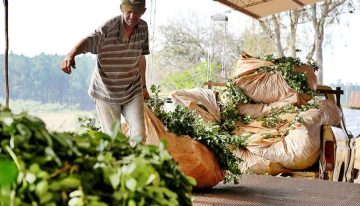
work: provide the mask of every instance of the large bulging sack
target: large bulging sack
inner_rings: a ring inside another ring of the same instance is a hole
[[[278,162],[269,160],[257,155],[252,153],[248,150],[244,148],[242,148],[235,151],[235,155],[239,157],[244,160],[246,160],[240,165],[241,167],[241,171],[245,173],[250,172],[250,173],[261,174],[278,175],[276,174],[285,173],[291,171],[291,170],[285,168],[279,163]]]
[[[296,114],[285,114],[281,116],[282,119],[286,119],[288,123],[282,125],[276,128],[266,128],[262,127],[260,122],[255,121],[248,125],[244,125],[236,131],[237,133],[248,132],[253,132],[254,134],[248,139],[248,143],[244,149],[238,149],[237,154],[244,159],[243,164],[249,167],[247,168],[243,168],[243,171],[249,170],[257,174],[263,174],[267,173],[272,174],[280,173],[284,170],[300,170],[305,169],[311,166],[318,160],[320,152],[320,131],[322,125],[337,126],[340,124],[342,117],[342,112],[334,103],[328,100],[318,102],[320,103],[320,109],[312,109],[299,113],[304,122],[295,124],[292,128],[288,130],[289,124],[294,118]],[[273,138],[267,138],[266,134],[272,135]]]
[[[200,189],[205,188],[212,188],[224,179],[224,175],[217,162],[215,155],[208,148],[198,141],[193,139],[188,136],[177,136],[171,133],[167,133],[167,137],[162,137],[168,141],[168,149],[175,161],[178,162],[181,169],[185,174],[192,177],[196,179],[197,183],[195,187]]]
[[[172,133],[166,131],[166,129],[162,122],[158,119],[146,105],[144,105],[145,111],[144,110],[146,133],[146,144],[151,144],[158,145],[161,139],[165,139],[167,142],[167,148],[174,159],[179,165],[184,174],[193,177],[197,182],[196,188],[212,188],[224,179],[224,175],[213,152],[198,141],[193,139],[188,136],[178,136]]]
[[[285,100],[291,98],[297,99],[296,105],[304,104],[312,98],[307,95],[298,93],[290,87],[280,73],[276,72],[274,73],[262,72],[259,73],[249,74],[238,78],[234,80],[234,83],[242,89],[246,95],[256,102],[259,103],[263,103],[268,104]]]
[[[173,91],[170,95],[170,97],[175,104],[183,105],[190,109],[188,110],[194,111],[198,114],[207,122],[220,122],[221,120],[220,109],[217,103],[216,99],[215,92],[209,89],[195,88],[193,89],[184,89]]]
[[[299,73],[303,73],[305,74],[307,78],[307,82],[310,89],[315,90],[317,90],[318,86],[317,79],[317,77],[315,73],[313,68],[311,66],[307,65],[303,65],[299,67],[295,67],[295,71]]]
[[[252,74],[253,73],[259,68],[262,67],[267,66],[267,67],[275,65],[271,62],[267,61],[256,58],[250,56],[244,52],[243,51],[238,61],[237,62],[235,69],[232,75],[232,78],[236,78],[240,75]]]
[[[232,76],[232,78],[237,85],[244,90],[245,94],[256,102],[261,103],[268,104],[280,101],[283,101],[287,99],[290,101],[298,100],[294,105],[300,105],[305,103],[311,99],[311,97],[307,95],[303,94],[299,94],[289,86],[285,80],[280,73],[276,72],[271,74],[267,72],[256,73],[260,67],[270,67],[275,66],[272,62],[263,60],[249,56],[244,51],[237,63],[235,71]],[[307,79],[308,86],[313,90],[317,90],[317,79],[314,71],[311,66],[307,65],[302,65],[304,66],[295,67],[294,70],[299,73],[303,73],[306,75]]]
[[[288,105],[295,105],[298,103],[298,99],[294,98],[296,96],[292,96],[294,97],[291,97],[282,101],[276,102],[269,104],[257,103],[259,104],[245,104],[241,103],[237,105],[237,111],[238,111],[240,115],[249,115],[253,118],[257,118],[257,117],[262,115],[266,115],[270,114],[272,110],[279,110],[283,108]]]

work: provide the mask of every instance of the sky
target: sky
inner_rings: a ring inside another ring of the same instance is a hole
[[[23,54],[29,56],[33,56],[41,53],[52,54],[59,54],[63,55],[69,52],[72,47],[83,37],[87,35],[107,20],[112,17],[120,14],[119,5],[121,0],[9,0],[9,42],[10,51],[16,54]],[[329,29],[327,33],[333,35],[334,40],[331,45],[324,48],[324,80],[325,84],[334,83],[340,80],[344,83],[356,83],[360,84],[360,68],[356,62],[360,45],[360,28],[357,23],[360,22],[360,10],[352,14],[343,15],[346,20],[346,24],[337,25]],[[210,24],[212,15],[217,14],[224,14],[228,16],[228,24],[229,32],[239,34],[246,25],[252,21],[251,18],[213,0],[147,0],[147,11],[143,18],[147,21],[150,26],[157,27],[162,24],[166,24],[169,20],[182,16],[186,18],[192,18],[189,12],[195,12],[204,23]],[[1,3],[0,14],[0,53],[4,54],[4,7]],[[158,36],[155,31],[154,36]]]

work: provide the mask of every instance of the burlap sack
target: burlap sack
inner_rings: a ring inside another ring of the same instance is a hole
[[[312,98],[307,95],[303,94],[299,94],[289,86],[285,80],[282,75],[276,72],[272,74],[265,72],[260,73],[251,74],[244,76],[240,77],[234,80],[234,83],[242,89],[246,95],[256,102],[259,103],[263,103],[268,104],[285,100],[290,98],[294,98],[297,100],[296,105],[304,104]]]
[[[259,68],[264,66],[268,66],[269,67],[275,65],[271,62],[267,61],[256,58],[250,56],[244,52],[243,51],[238,61],[237,62],[234,72],[232,74],[232,78],[236,78],[240,75],[244,75],[253,73],[254,72]]]
[[[267,104],[285,100],[288,99],[292,101],[297,100],[296,105],[300,105],[303,104],[312,98],[308,95],[296,93],[286,82],[284,78],[278,73],[270,74],[266,72],[255,73],[259,68],[265,66],[270,67],[275,65],[271,62],[267,61],[251,57],[251,56],[243,52],[240,58],[237,63],[235,71],[232,76],[235,83],[243,89],[246,95],[258,103],[263,103]],[[313,90],[317,90],[317,79],[313,69],[308,65],[302,65],[304,66],[294,68],[295,71],[301,73],[305,73],[307,78],[308,86]]]
[[[285,173],[291,171],[291,170],[285,168],[279,163],[275,161],[268,160],[260,156],[256,155],[252,153],[248,150],[244,148],[235,151],[235,155],[245,160],[241,165],[241,171],[244,173],[266,174],[272,175],[276,175],[281,173]]]
[[[313,109],[300,113],[300,115],[304,121],[293,126],[294,128],[290,129],[286,136],[283,136],[289,125],[288,124],[296,116],[293,114],[286,114],[280,117],[286,119],[288,123],[283,124],[276,128],[262,128],[261,123],[256,121],[255,121],[248,125],[243,125],[237,129],[237,133],[250,132],[254,132],[256,133],[249,138],[246,148],[245,148],[247,152],[252,153],[252,155],[246,155],[243,164],[250,167],[247,169],[258,174],[274,173],[275,169],[271,168],[266,164],[254,164],[254,162],[264,159],[278,164],[285,169],[295,170],[299,170],[307,168],[311,166],[318,160],[320,152],[320,135],[321,125],[326,125],[335,126],[340,124],[342,113],[334,103],[328,100],[320,101],[320,109]],[[276,138],[266,138],[266,134],[272,135]],[[238,154],[243,154],[244,149],[239,149]],[[259,165],[263,165],[263,168],[259,168]],[[262,173],[256,173],[260,171]]]
[[[313,90],[317,90],[318,87],[317,78],[313,68],[310,66],[308,65],[304,65],[300,67],[296,67],[295,70],[296,72],[303,73],[305,74],[307,78],[308,86]]]
[[[196,111],[196,113],[200,115],[206,122],[220,122],[221,120],[220,109],[217,103],[214,91],[209,89],[195,88],[193,89],[185,89],[173,91],[170,95],[170,97],[175,104],[183,105],[187,107],[192,111]]]
[[[276,102],[269,104],[261,104],[263,103],[255,104],[245,104],[241,103],[237,105],[237,109],[240,115],[249,115],[253,118],[255,118],[262,115],[266,115],[270,114],[273,109],[278,110],[279,110],[290,104],[295,105],[297,104],[298,100],[299,99],[293,98],[297,96],[293,96],[289,98],[282,101]]]
[[[197,183],[196,188],[210,188],[216,185],[224,179],[224,175],[220,167],[214,154],[205,146],[198,141],[193,139],[188,136],[176,136],[175,134],[167,132],[166,129],[160,120],[153,114],[149,108],[145,104],[145,115],[146,137],[146,144],[158,144],[161,138],[167,141],[168,145],[167,149],[171,154],[174,159],[179,165],[182,171],[187,175],[192,177],[196,179]]]

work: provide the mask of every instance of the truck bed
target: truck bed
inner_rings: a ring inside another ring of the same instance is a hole
[[[342,205],[346,206],[355,205],[360,205],[360,184],[319,180],[313,180],[281,177],[253,175],[244,175],[238,185],[230,184],[219,184],[211,190],[201,191],[195,191],[193,195],[194,196],[193,203],[194,206],[210,206],[215,205],[224,206],[247,205],[287,205],[285,206],[294,205],[308,206],[315,205],[325,205],[330,206]]]

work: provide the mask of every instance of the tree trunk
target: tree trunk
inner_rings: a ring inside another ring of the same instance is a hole
[[[290,53],[291,57],[296,58],[296,51],[297,53],[296,46],[296,39],[297,27],[299,20],[299,14],[298,10],[293,10],[295,11],[290,11],[289,14],[291,22],[290,25],[290,36],[289,43]]]
[[[315,60],[319,68],[317,75],[318,84],[323,84],[323,49],[324,32],[327,18],[328,18],[328,22],[332,22],[337,17],[335,16],[329,16],[330,13],[334,11],[339,10],[337,9],[347,1],[345,0],[340,0],[336,1],[330,0],[325,0],[323,4],[321,5],[320,10],[320,15],[321,16],[317,17],[317,4],[315,4],[311,7],[313,28],[314,28],[315,33],[314,48],[314,50],[313,49],[312,47],[307,57],[309,57],[312,52],[312,55],[315,50]]]
[[[316,55],[316,61],[319,68],[317,75],[317,78],[318,84],[323,84],[323,54],[322,43],[323,39],[321,38],[322,39],[317,39],[315,44],[316,50],[315,57]]]
[[[270,20],[267,21],[268,25],[267,25],[265,21],[261,20],[260,19],[259,23],[264,32],[273,40],[277,50],[278,56],[279,57],[283,57],[284,55],[284,50],[281,41],[281,37],[280,20],[278,16],[274,15],[272,15],[271,20],[274,25],[274,29],[273,31],[269,28],[271,28],[270,24]]]
[[[272,15],[272,20],[274,24],[275,41],[277,50],[278,50],[278,57],[283,57],[284,55],[284,50],[281,43],[281,35],[280,24],[280,20],[278,16],[274,15]]]
[[[311,20],[314,30],[314,39],[312,40],[312,44],[306,57],[309,62],[314,58],[315,61],[319,67],[317,75],[319,84],[323,84],[323,51],[324,31],[328,23],[329,24],[333,24],[334,22],[338,22],[338,17],[340,14],[345,12],[345,7],[355,8],[352,4],[360,0],[324,0],[323,2],[314,4],[311,6],[309,10],[305,10],[301,9],[290,11],[289,15],[290,19],[290,33],[287,39],[287,44],[286,48],[289,49],[289,52],[292,57],[296,57],[296,36],[297,26],[299,23],[299,19]],[[278,54],[280,57],[284,55],[284,49],[281,43],[281,36],[280,31],[281,21],[279,15],[272,15],[271,19],[264,20],[260,20],[259,22],[262,28],[269,36],[274,42],[278,51]],[[344,3],[348,2],[348,4]]]
[[[311,46],[307,55],[306,58],[307,61],[310,62],[313,60],[314,52],[315,54],[315,41]]]
[[[6,107],[9,107],[9,85],[8,68],[8,52],[9,48],[8,33],[8,0],[3,0],[4,5],[5,9],[5,46],[4,61],[5,79],[5,87],[6,87],[5,91]]]
[[[323,54],[322,49],[324,34],[325,21],[327,16],[328,16],[329,10],[329,2],[325,1],[325,2],[321,9],[321,14],[319,18],[317,16],[317,8],[316,4],[313,5],[311,9],[312,13],[312,22],[315,34],[314,47],[315,45],[315,60],[319,68],[318,70],[317,77],[318,84],[323,84]]]

